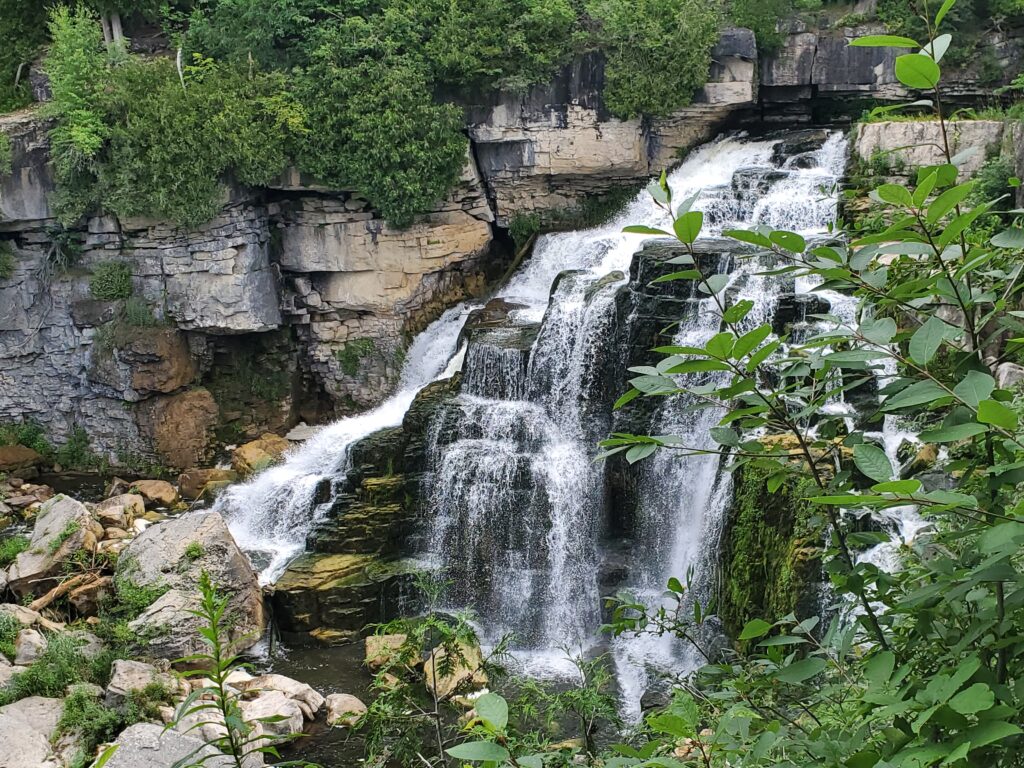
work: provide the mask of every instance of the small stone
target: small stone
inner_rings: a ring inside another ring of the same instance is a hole
[[[15,649],[15,654],[14,664],[25,666],[32,664],[44,653],[48,645],[46,638],[39,632],[33,629],[22,629],[16,637],[14,645]]]
[[[353,727],[367,711],[367,706],[357,697],[347,694],[331,694],[326,697],[327,719],[328,724],[332,726]]]
[[[98,612],[101,601],[113,592],[113,579],[109,576],[103,576],[90,583],[81,586],[71,591],[68,595],[68,601],[75,610],[79,616],[95,616]]]
[[[276,691],[284,694],[298,703],[307,719],[314,719],[317,712],[326,704],[323,696],[309,685],[278,674],[268,674],[241,681],[233,687],[242,692],[259,691],[262,697],[264,691]]]
[[[997,367],[996,372],[996,378],[997,386],[1001,389],[1012,389],[1018,386],[1024,379],[1024,366],[1008,362],[1004,362]]]
[[[425,683],[428,690],[442,699],[448,698],[458,691],[475,690],[487,686],[488,678],[482,667],[483,663],[482,652],[478,646],[460,642],[459,649],[462,657],[448,661],[445,648],[439,647],[433,650],[424,665]],[[446,667],[451,667],[444,674],[442,670]]]

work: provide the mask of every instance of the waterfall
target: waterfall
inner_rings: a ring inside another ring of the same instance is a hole
[[[453,375],[455,366],[448,365],[457,354],[457,339],[471,307],[460,305],[447,311],[414,340],[407,353],[397,392],[374,409],[352,417],[342,419],[320,430],[309,440],[287,452],[283,462],[265,470],[246,482],[231,486],[217,497],[214,508],[225,516],[232,534],[242,549],[247,552],[260,573],[261,583],[273,583],[293,558],[304,550],[307,535],[316,517],[316,492],[323,482],[335,482],[344,476],[349,446],[381,429],[399,425],[418,391],[433,380]]]
[[[400,424],[418,389],[462,364],[460,391],[437,405],[425,437],[427,465],[421,490],[421,561],[447,580],[443,600],[451,609],[470,609],[486,642],[514,632],[517,652],[531,670],[544,674],[567,647],[575,652],[598,643],[602,589],[598,574],[611,546],[611,520],[632,519],[626,584],[654,605],[667,578],[707,564],[715,551],[721,522],[732,492],[717,456],[681,458],[663,450],[642,467],[634,509],[620,509],[609,494],[609,467],[595,462],[596,442],[614,426],[611,404],[621,392],[621,373],[631,361],[627,339],[634,325],[647,322],[639,302],[630,309],[622,299],[641,288],[629,275],[646,237],[621,232],[630,223],[669,229],[669,216],[641,192],[603,227],[540,236],[531,257],[496,294],[507,310],[501,321],[473,324],[474,306],[453,309],[417,338],[410,351],[399,391],[374,411],[334,423],[288,454],[283,463],[224,493],[217,501],[241,546],[260,564],[264,581],[272,581],[300,550],[317,515],[316,489],[345,475],[348,447],[375,430]],[[835,219],[835,186],[846,156],[843,136],[820,134],[815,148],[792,155],[786,140],[725,137],[694,150],[668,178],[676,201],[695,196],[694,208],[705,213],[704,238],[712,238],[729,228],[762,224],[809,233],[824,233]],[[774,319],[781,295],[797,291],[792,278],[759,274],[770,265],[725,254],[719,268],[730,273],[729,296],[754,301],[746,327]],[[687,660],[689,651],[661,638],[614,643],[612,651],[627,709],[636,709],[651,668]],[[678,434],[692,447],[710,447],[708,430],[721,416],[711,409],[693,411],[685,396],[663,400],[645,425],[655,432]],[[701,343],[720,329],[707,299],[672,295],[665,306],[681,309],[674,337],[683,344]],[[455,355],[460,333],[466,340],[463,359]]]

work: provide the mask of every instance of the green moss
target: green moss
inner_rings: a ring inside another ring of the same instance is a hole
[[[113,261],[101,262],[93,267],[90,279],[90,292],[94,299],[109,300],[127,299],[132,294],[131,269],[130,265],[124,262]]]
[[[80,471],[94,470],[103,466],[103,461],[91,448],[89,437],[83,427],[75,425],[72,430],[71,434],[67,441],[56,449],[54,453],[54,460],[64,468]]]
[[[362,360],[375,352],[376,348],[375,340],[368,338],[361,338],[347,342],[340,348],[335,351],[335,356],[341,366],[342,372],[349,376],[353,376],[357,374]]]
[[[9,280],[14,274],[16,263],[12,248],[8,243],[0,242],[0,280]]]
[[[768,492],[766,481],[771,471],[747,464],[735,472],[733,501],[726,519],[722,541],[718,588],[717,611],[728,634],[735,638],[748,621],[754,618],[773,620],[793,612],[800,614],[807,600],[812,599],[822,579],[819,555],[822,541],[819,521],[804,498],[813,494],[814,488],[811,478],[789,479],[774,492]],[[812,602],[807,608],[813,611],[816,607]]]
[[[63,544],[75,534],[80,528],[80,524],[76,519],[68,522],[60,532],[48,545],[48,553],[52,554],[58,551]]]

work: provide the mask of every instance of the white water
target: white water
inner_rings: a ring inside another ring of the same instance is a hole
[[[261,583],[273,583],[293,558],[304,550],[306,537],[316,517],[313,505],[318,485],[343,475],[350,445],[374,432],[399,425],[418,391],[430,382],[453,374],[457,367],[448,365],[458,356],[455,343],[471,307],[460,305],[447,311],[416,338],[407,353],[398,391],[374,409],[358,415],[342,419],[320,430],[311,438],[288,452],[283,462],[260,473],[247,482],[229,487],[218,497],[214,508],[225,516],[232,533],[241,548],[247,552],[259,570]]]

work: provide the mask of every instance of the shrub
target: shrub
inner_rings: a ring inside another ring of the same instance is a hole
[[[0,0],[0,87],[0,113],[11,111],[30,103],[31,97],[27,81],[27,67],[45,42],[46,36],[46,11],[44,3],[21,0]]]
[[[13,151],[10,137],[4,132],[0,131],[0,177],[10,175],[12,171],[13,155]]]
[[[101,463],[101,459],[92,450],[87,432],[83,427],[77,425],[72,428],[71,434],[66,442],[57,448],[54,454],[54,460],[66,469],[81,470],[88,470],[97,468]]]
[[[31,448],[46,458],[51,458],[54,452],[53,446],[46,440],[44,427],[34,420],[25,420],[17,423],[0,423],[0,445],[15,445],[19,444]]]
[[[12,564],[18,555],[29,547],[29,540],[26,536],[15,535],[13,536],[5,536],[0,542],[0,568],[5,568]]]
[[[598,40],[605,49],[607,58],[604,95],[607,106],[617,117],[628,118],[642,115],[662,116],[689,104],[695,93],[706,81],[711,61],[710,52],[717,39],[720,18],[717,4],[691,0],[588,0],[587,11],[600,25]]]
[[[132,294],[131,267],[125,262],[108,261],[98,264],[93,268],[90,280],[90,292],[93,297],[100,300],[111,300],[126,299]]]
[[[16,654],[15,649],[14,642],[22,627],[21,623],[13,616],[5,613],[0,615],[0,652],[9,659],[13,660]]]
[[[68,686],[83,682],[91,682],[99,684],[94,668],[82,655],[80,649],[82,640],[66,633],[57,633],[49,636],[46,650],[33,664],[24,671],[13,675],[7,686],[0,690],[0,703],[5,704],[30,696],[62,697]]]

